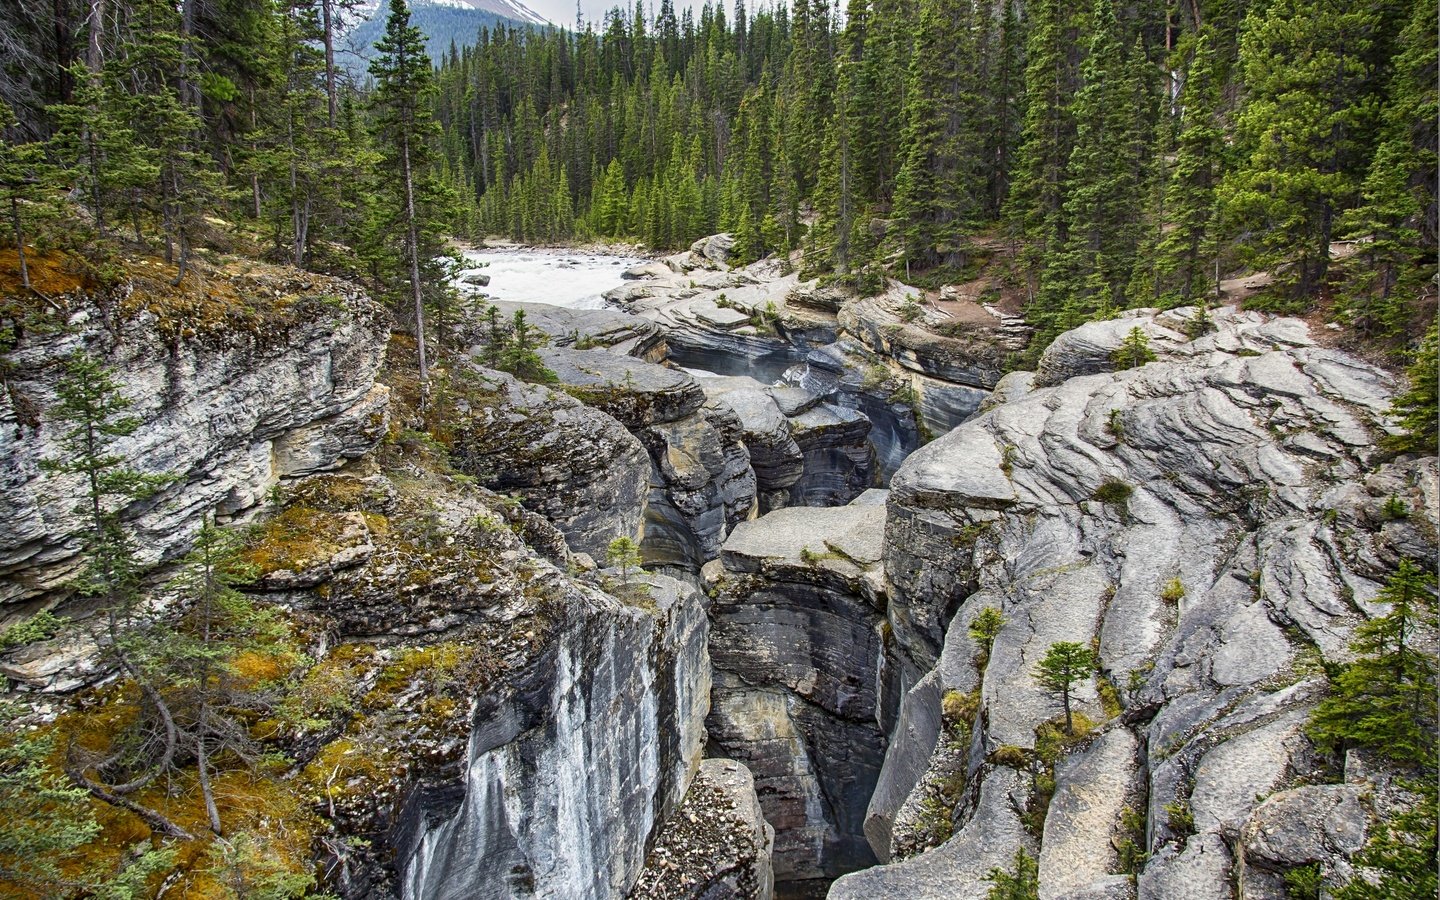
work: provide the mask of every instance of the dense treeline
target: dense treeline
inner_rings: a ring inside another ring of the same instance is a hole
[[[0,26],[6,56],[0,93],[8,108],[0,176],[14,244],[115,236],[160,247],[183,279],[193,246],[223,221],[253,225],[275,256],[308,268],[354,267],[412,319],[445,306],[438,252],[444,235],[503,233],[532,243],[598,236],[676,248],[717,229],[735,232],[741,258],[796,254],[802,271],[872,290],[886,273],[927,285],[966,278],[988,263],[1022,291],[1042,338],[1127,305],[1187,303],[1237,272],[1268,272],[1273,283],[1256,305],[1300,313],[1319,303],[1370,341],[1398,350],[1411,342],[1433,310],[1436,230],[1436,0],[1387,0],[1334,10],[1313,0],[1097,0],[1085,7],[1045,0],[851,0],[843,13],[822,0],[750,11],[746,5],[618,9],[579,30],[481,29],[476,46],[448,52],[434,72],[404,8],[389,18],[372,83],[351,85],[332,61],[345,0],[20,1],[35,9]],[[45,217],[62,194],[89,211],[88,237]]]
[[[1392,0],[1337,9],[1309,0],[1096,1],[1087,8],[1048,0],[851,0],[842,17],[823,0],[755,12],[707,5],[678,16],[667,0],[653,17],[619,8],[583,31],[482,31],[476,47],[448,53],[437,76],[446,165],[468,208],[464,229],[541,242],[580,236],[640,239],[655,247],[678,247],[717,228],[736,232],[742,258],[802,251],[802,269],[873,287],[881,270],[922,279],[959,278],[1000,249],[1019,249],[1015,278],[1026,287],[1030,316],[1047,335],[1130,304],[1176,305],[1215,291],[1217,278],[1243,269],[1271,272],[1270,309],[1302,312],[1318,298],[1337,298],[1337,313],[1369,338],[1400,345],[1433,308],[1435,237],[1435,2]]]
[[[433,113],[434,69],[403,2],[392,5],[365,84],[357,87],[335,63],[336,50],[353,0],[47,0],[42,5],[23,0],[30,14],[0,24],[0,41],[7,49],[0,85],[0,185],[12,260],[22,289],[44,295],[45,286],[30,279],[30,259],[55,250],[88,264],[102,282],[128,254],[158,252],[171,267],[174,286],[185,284],[198,248],[242,247],[303,268],[342,271],[364,279],[411,319],[445,303],[442,248],[453,219],[455,198],[433,161],[439,138]]]

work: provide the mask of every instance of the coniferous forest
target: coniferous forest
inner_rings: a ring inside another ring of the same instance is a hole
[[[772,7],[618,8],[580,30],[497,28],[431,62],[403,3],[394,5],[368,76],[350,77],[334,57],[350,8],[333,0],[113,1],[43,5],[4,23],[5,181],[14,232],[88,243],[92,259],[108,237],[160,242],[179,264],[215,220],[251,222],[273,245],[271,254],[308,268],[355,264],[387,297],[444,303],[434,262],[444,237],[501,234],[530,244],[614,239],[673,249],[720,229],[735,233],[741,261],[795,253],[801,272],[872,292],[886,275],[934,286],[997,263],[1043,338],[1129,305],[1184,305],[1235,273],[1266,272],[1273,280],[1252,307],[1298,314],[1322,305],[1369,344],[1403,353],[1433,310],[1436,236],[1436,18],[1433,0],[1357,3],[1338,11],[1320,3],[1150,0],[1121,4],[853,0],[843,11],[816,0]],[[63,194],[88,212],[88,232],[54,224]]]
[[[581,31],[483,33],[476,48],[450,52],[441,62],[437,105],[446,175],[465,203],[459,230],[539,242],[585,237],[636,239],[655,247],[679,247],[718,229],[736,233],[742,259],[800,251],[802,275],[825,275],[873,289],[880,273],[936,282],[961,276],[1005,250],[1015,253],[1009,274],[1027,292],[1027,316],[1045,336],[1132,305],[1179,305],[1214,291],[1217,278],[1242,269],[1272,272],[1276,280],[1259,307],[1301,313],[1324,297],[1369,338],[1401,343],[1433,307],[1435,239],[1435,8],[1428,2],[1354,4],[1341,11],[1316,3],[1154,2],[1092,4],[854,0],[843,10],[810,0],[775,9],[705,7],[678,16],[667,0],[652,18],[640,4]],[[1338,242],[1359,239],[1347,265],[1336,262]]]

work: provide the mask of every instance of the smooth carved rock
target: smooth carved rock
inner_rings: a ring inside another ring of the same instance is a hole
[[[848,874],[835,882],[826,896],[831,900],[985,900],[992,885],[983,878],[992,868],[1011,869],[1015,847],[1023,847],[1034,856],[1034,842],[1025,831],[1017,812],[1025,807],[1029,793],[1029,775],[1006,767],[997,768],[983,781],[973,813],[953,837],[939,848],[901,862]]]
[[[545,334],[553,347],[573,349],[577,343],[606,348],[615,353],[646,359],[651,359],[663,353],[663,336],[653,322],[616,309],[577,309],[546,304],[505,301],[490,301],[499,310],[502,322],[508,326],[516,311],[525,311],[527,324]],[[483,320],[470,324],[465,334],[466,342],[473,342],[481,353],[488,347],[488,327]]]
[[[1213,331],[1188,339],[1193,310],[1136,311],[1062,335],[1047,353],[1038,376],[1010,375],[980,414],[912,455],[891,482],[884,560],[895,654],[886,660],[905,697],[869,822],[873,841],[908,814],[895,798],[931,775],[917,770],[932,740],[934,709],[951,636],[986,605],[1008,619],[988,655],[968,776],[982,797],[999,771],[986,760],[1035,746],[1036,728],[1060,715],[1059,704],[1033,681],[1033,665],[1055,641],[1095,642],[1106,681],[1082,681],[1074,695],[1078,711],[1097,723],[1110,718],[1116,699],[1128,728],[1108,723],[1103,741],[1131,742],[1125,732],[1145,733],[1133,770],[1147,773],[1147,861],[1137,883],[1140,898],[1224,898],[1243,882],[1248,895],[1277,896],[1276,866],[1259,842],[1253,863],[1232,851],[1256,837],[1263,797],[1317,766],[1303,726],[1324,685],[1297,672],[1300,647],[1313,645],[1331,662],[1345,661],[1356,625],[1381,612],[1374,598],[1399,559],[1433,557],[1436,531],[1421,515],[1387,521],[1380,507],[1392,495],[1409,509],[1433,512],[1434,458],[1384,460],[1376,443],[1394,428],[1385,411],[1396,386],[1389,374],[1310,341],[1302,322],[1222,309],[1212,311]],[[1099,745],[1056,766],[1060,785],[1045,826],[1041,896],[1129,896],[1108,844],[1130,768],[1119,749]],[[831,896],[923,896],[916,870],[939,876],[985,869],[970,852],[956,852],[958,837],[941,848],[838,881]],[[1297,854],[1325,852],[1326,878],[1346,876],[1342,839],[1297,820],[1297,835],[1275,834]],[[1110,355],[1133,327],[1149,335],[1157,361],[1118,372]],[[974,823],[969,799],[951,811],[962,835]],[[1344,841],[1354,837],[1355,815],[1340,816]],[[1193,833],[1167,809],[1189,809]],[[1002,857],[1027,843],[1012,839]]]
[[[1079,896],[1103,896],[1115,886],[1109,884],[1118,866],[1115,842],[1121,831],[1121,815],[1130,803],[1138,803],[1138,741],[1129,730],[1122,727],[1106,732],[1082,754],[1070,757],[1055,767],[1056,789],[1046,815],[1039,862],[1040,892],[1041,900],[1056,900]]]
[[[793,889],[874,862],[863,833],[866,802],[883,760],[883,743],[878,722],[878,687],[873,667],[881,651],[878,610],[883,607],[883,586],[878,577],[884,507],[872,503],[839,508],[788,507],[737,527],[723,550],[724,573],[718,578],[712,603],[712,654],[717,672],[709,725],[714,743],[752,768],[766,817],[776,829],[775,868],[777,880]]]

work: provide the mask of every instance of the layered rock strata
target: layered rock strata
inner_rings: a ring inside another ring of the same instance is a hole
[[[991,886],[979,876],[1011,865],[1017,848],[1038,856],[1041,897],[1224,898],[1241,879],[1258,888],[1290,859],[1320,861],[1327,878],[1343,876],[1344,852],[1358,841],[1353,823],[1302,848],[1277,850],[1253,836],[1275,817],[1274,802],[1315,773],[1318,763],[1303,726],[1324,685],[1303,662],[1309,655],[1342,662],[1355,626],[1381,611],[1373,600],[1399,558],[1433,558],[1439,491],[1434,457],[1386,461],[1378,449],[1393,384],[1387,374],[1343,354],[1316,346],[1301,322],[1227,310],[1212,312],[1215,330],[1198,337],[1192,310],[1138,311],[1061,335],[1041,359],[1038,377],[1014,374],[1001,382],[989,410],[913,454],[893,480],[884,545],[891,625],[907,690],[866,828],[878,855],[895,854],[907,813],[942,759],[946,698],[973,703],[966,728],[973,728],[958,801],[946,808],[954,837],[911,858],[841,878],[830,897],[983,898]],[[1058,704],[1034,680],[1034,663],[1058,640],[1096,646],[1101,671],[1075,692],[1085,740],[1068,739],[1057,724]],[[1159,361],[1117,372],[1113,352],[1135,327],[1146,333]],[[986,654],[964,632],[984,607],[999,609],[1008,620]]]
[[[80,476],[44,472],[40,462],[65,456],[58,441],[72,425],[51,418],[67,358],[83,352],[111,369],[117,392],[131,402],[126,412],[139,421],[134,433],[117,439],[108,451],[138,471],[174,479],[154,496],[118,511],[144,567],[175,558],[189,547],[205,515],[236,516],[253,510],[277,482],[332,467],[368,451],[387,431],[388,389],[375,383],[389,336],[388,317],[358,287],[337,279],[258,266],[226,276],[218,272],[203,293],[178,299],[171,292],[137,276],[99,298],[80,296],[69,303],[64,328],[20,330],[16,345],[6,353],[6,390],[0,393],[0,451],[5,475],[0,480],[0,621],[54,600],[79,571],[84,517],[72,499],[83,494]]]
[[[713,565],[707,574],[713,579],[711,650],[716,675],[708,726],[716,748],[751,768],[766,819],[776,830],[774,865],[776,881],[792,892],[874,861],[863,834],[865,807],[883,758],[884,744],[878,719],[877,663],[881,656],[884,597],[879,570],[884,505],[865,503],[836,508],[786,507],[738,527],[725,546],[719,572]]]

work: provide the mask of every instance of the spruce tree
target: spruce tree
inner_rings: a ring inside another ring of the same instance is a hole
[[[1415,0],[1409,23],[1398,39],[1399,52],[1382,116],[1384,133],[1360,189],[1360,205],[1342,216],[1341,227],[1347,235],[1363,242],[1351,267],[1354,271],[1342,295],[1339,312],[1364,335],[1396,345],[1412,324],[1422,297],[1435,297],[1436,221],[1437,122],[1440,112],[1434,75],[1437,67],[1437,8],[1435,0]]]
[[[1066,168],[1066,195],[1063,207],[1066,237],[1062,252],[1051,254],[1042,274],[1034,315],[1045,336],[1054,334],[1115,310],[1134,264],[1141,196],[1135,136],[1141,129],[1137,99],[1145,96],[1120,39],[1120,25],[1110,0],[1096,0],[1089,20],[1090,36],[1087,56],[1081,67],[1081,89],[1076,93],[1072,111],[1077,125],[1077,139]]]
[[[1433,659],[1423,648],[1435,636],[1435,576],[1404,559],[1377,598],[1389,611],[1358,626],[1350,645],[1357,660],[1341,667],[1331,678],[1332,692],[1313,712],[1307,732],[1323,749],[1342,750],[1354,746],[1366,747],[1397,761],[1434,767],[1436,740],[1436,671]]]
[[[426,344],[424,290],[422,274],[427,246],[421,240],[433,239],[438,217],[418,203],[432,158],[429,142],[437,127],[425,108],[434,93],[434,79],[422,32],[410,24],[410,13],[405,0],[390,0],[384,36],[376,45],[377,55],[368,68],[376,83],[371,105],[375,118],[376,137],[383,153],[383,166],[398,188],[392,215],[403,230],[405,264],[416,337],[422,410],[428,394],[429,374]]]
[[[1224,150],[1224,134],[1219,122],[1220,86],[1215,73],[1215,53],[1210,32],[1201,32],[1195,43],[1180,96],[1181,128],[1165,194],[1163,220],[1169,225],[1158,247],[1157,275],[1161,306],[1189,305],[1195,297],[1205,295],[1215,254],[1216,192]]]
[[[1032,270],[1062,246],[1065,236],[1062,214],[1065,195],[1065,176],[1075,137],[1074,119],[1071,113],[1076,74],[1070,54],[1075,41],[1073,8],[1056,0],[1038,0],[1026,8],[1027,23],[1026,64],[1024,79],[1025,111],[1015,169],[1011,177],[1006,213],[1012,237],[1024,243],[1023,259]]]
[[[1034,667],[1034,676],[1044,690],[1060,697],[1064,711],[1066,732],[1073,735],[1072,692],[1076,685],[1088,679],[1096,667],[1096,658],[1090,648],[1082,644],[1071,642],[1056,642],[1049,647],[1043,657]]]
[[[901,149],[902,163],[896,180],[895,205],[902,257],[926,267],[937,264],[959,268],[966,263],[965,240],[979,222],[983,201],[979,192],[984,184],[980,135],[975,131],[981,108],[976,75],[973,5],[965,0],[920,0],[919,26],[910,65]]]
[[[1440,353],[1436,345],[1440,343],[1439,325],[1432,323],[1418,346],[1407,372],[1410,384],[1408,388],[1394,399],[1392,411],[1397,414],[1403,430],[1401,434],[1386,439],[1386,444],[1396,450],[1426,454],[1435,452],[1440,445]]]
[[[1220,195],[1231,233],[1238,237],[1242,259],[1254,267],[1269,271],[1275,280],[1269,303],[1277,310],[1304,310],[1313,294],[1325,284],[1330,270],[1330,246],[1338,215],[1355,199],[1360,183],[1358,164],[1365,154],[1365,139],[1373,125],[1374,83],[1367,70],[1367,60],[1382,23],[1382,11],[1372,4],[1350,4],[1339,8],[1313,0],[1280,0],[1252,8],[1242,28],[1239,64],[1245,95],[1235,129],[1241,158],[1222,184]]]

